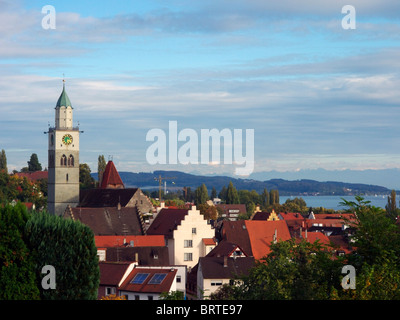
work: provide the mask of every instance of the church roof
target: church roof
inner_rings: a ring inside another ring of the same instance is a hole
[[[64,106],[66,107],[71,106],[72,108],[71,102],[66,92],[65,87],[65,82],[63,79],[63,90],[57,102],[56,107],[57,108]]]
[[[123,207],[127,206],[136,192],[141,189],[136,188],[120,189],[103,189],[98,188],[94,189],[88,189],[80,191],[80,200],[79,207],[90,207],[94,208],[103,207],[117,207],[119,203]]]
[[[121,179],[119,174],[115,167],[114,163],[112,161],[108,161],[104,172],[103,175],[100,188],[102,189],[111,188],[124,188],[124,185],[122,179]]]

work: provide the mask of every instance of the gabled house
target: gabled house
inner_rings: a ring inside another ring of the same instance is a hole
[[[271,221],[281,220],[274,210],[270,211],[272,212],[266,212],[260,211],[253,214],[251,220]]]
[[[219,289],[222,285],[227,284],[232,285],[235,278],[248,274],[250,268],[254,266],[255,261],[253,257],[245,257],[237,258],[225,256],[206,256],[199,259],[197,270],[197,298],[200,299],[208,298],[213,293]]]
[[[167,269],[161,268],[134,268],[122,283],[119,289],[119,295],[125,296],[127,300],[159,300],[161,294],[177,290],[177,282],[176,278],[177,272],[176,268],[171,267]]]
[[[274,221],[246,220],[241,220],[237,221],[224,221],[219,232],[219,240],[225,240],[239,246],[248,256],[252,256],[257,260],[259,260],[270,252],[270,246],[272,242],[283,241],[289,240],[291,237],[286,222],[282,220]]]
[[[100,281],[98,291],[98,300],[109,295],[119,295],[119,287],[125,279],[134,268],[134,263],[124,262],[118,262],[120,263],[112,262],[99,262],[100,277]]]
[[[206,242],[202,239],[212,239],[214,236],[214,231],[207,221],[196,207],[192,206],[191,210],[185,209],[162,209],[157,215],[147,230],[147,235],[164,235],[167,245],[169,251],[170,263],[176,265],[185,265],[190,268],[197,264],[198,258],[206,254]]]
[[[271,250],[270,247],[271,243],[275,243],[279,241],[286,241],[291,239],[291,234],[290,236],[289,230],[285,221],[281,220],[275,221],[258,221],[250,220],[245,222],[246,228],[248,232],[252,250],[252,254],[256,260],[258,260],[269,254]]]

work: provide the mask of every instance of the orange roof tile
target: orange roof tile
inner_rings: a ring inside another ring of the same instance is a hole
[[[327,245],[330,244],[330,240],[329,239],[326,235],[321,232],[308,232],[306,233],[304,230],[302,233],[302,237],[307,240],[307,242],[313,243],[317,241],[318,239],[319,243]]]
[[[216,245],[216,243],[214,239],[212,238],[203,238],[202,240],[205,246],[206,245]]]
[[[288,213],[284,212],[286,213],[280,213],[280,216],[285,220],[301,220],[305,218],[299,213],[287,212]]]
[[[262,221],[246,220],[245,223],[248,233],[254,258],[258,260],[270,253],[270,245],[274,240],[275,231],[277,236],[277,241],[285,241],[291,238],[286,222],[284,220],[272,221]]]
[[[160,246],[165,246],[165,241],[163,235],[128,235],[124,236],[120,235],[118,236],[95,236],[95,241],[96,247],[110,247],[129,246],[132,240],[134,247]]]

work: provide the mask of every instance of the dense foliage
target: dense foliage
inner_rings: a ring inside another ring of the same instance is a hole
[[[399,226],[385,210],[371,206],[361,197],[357,197],[355,202],[343,202],[356,217],[354,222],[349,222],[354,229],[351,239],[355,251],[351,254],[340,257],[334,255],[333,247],[321,245],[318,241],[314,243],[310,243],[303,240],[292,240],[271,244],[271,251],[269,255],[259,261],[250,271],[248,275],[236,279],[236,284],[231,286],[225,285],[212,295],[210,299],[232,299],[305,300],[323,300],[327,299],[358,300],[389,300],[400,299],[400,231]],[[343,267],[350,265],[356,269],[355,289],[342,287],[343,273]]]
[[[96,299],[99,282],[99,271],[97,253],[94,241],[94,235],[90,228],[80,223],[57,216],[51,215],[46,212],[37,212],[29,213],[23,204],[19,203],[15,205],[7,204],[0,206],[0,289],[0,300],[67,299]],[[42,268],[47,265],[53,266],[55,270],[55,289],[47,289],[42,286],[42,280],[46,274],[42,274]]]
[[[97,298],[97,291],[99,283],[99,271],[97,253],[94,241],[94,235],[92,230],[88,227],[79,222],[46,213],[45,211],[40,213],[35,213],[26,225],[25,231],[28,242],[31,248],[35,250],[37,262],[37,272],[40,273],[44,265],[50,265],[54,267],[56,271],[56,289],[52,290],[42,290],[42,298],[47,299],[58,300],[62,299],[69,300],[88,300]]]
[[[32,252],[27,246],[24,235],[24,229],[26,224],[29,219],[29,215],[25,206],[20,203],[14,206],[8,205],[0,206],[0,296],[0,300],[20,300],[27,299],[31,300],[39,298],[39,291],[35,271],[35,263]]]

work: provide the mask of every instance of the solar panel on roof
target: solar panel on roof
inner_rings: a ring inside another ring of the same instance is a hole
[[[163,273],[164,274],[156,273],[151,279],[148,283],[151,284],[160,284],[165,278],[167,274]]]
[[[149,273],[138,273],[133,279],[131,282],[133,284],[142,284],[145,280],[148,277]]]

